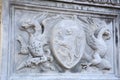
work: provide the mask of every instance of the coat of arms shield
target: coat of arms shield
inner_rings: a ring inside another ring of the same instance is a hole
[[[83,29],[79,22],[76,20],[68,19],[65,19],[61,20],[53,27],[51,40],[52,50],[55,57],[61,65],[65,68],[70,69],[76,65],[80,60],[84,52],[85,44],[85,34]]]

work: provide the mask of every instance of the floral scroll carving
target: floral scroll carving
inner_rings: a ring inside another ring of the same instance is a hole
[[[101,27],[96,24],[92,19],[93,18],[87,18],[87,20],[83,20],[83,19],[76,16],[65,17],[65,16],[60,15],[56,16],[48,17],[48,14],[44,14],[46,13],[43,14],[32,19],[27,21],[24,21],[21,25],[21,26],[20,30],[25,32],[29,35],[28,37],[28,41],[25,40],[22,36],[22,34],[18,35],[18,36],[17,40],[20,45],[20,50],[19,54],[22,55],[28,55],[29,57],[19,65],[18,64],[17,70],[20,70],[26,68],[31,68],[35,66],[39,66],[40,70],[40,71],[45,72],[53,71],[61,72],[61,69],[63,73],[64,72],[67,70],[73,72],[72,69],[75,68],[81,69],[80,67],[89,67],[94,66],[100,69],[105,70],[110,70],[111,68],[110,62],[106,59],[103,57],[105,57],[107,53],[107,49],[106,40],[109,40],[111,36],[110,31],[105,27]],[[89,53],[85,53],[85,46],[86,44],[92,49],[94,53],[91,54],[93,55],[89,55]],[[81,61],[84,56],[85,62],[81,63]],[[80,65],[77,68],[76,66]],[[30,30],[31,28],[32,32]]]

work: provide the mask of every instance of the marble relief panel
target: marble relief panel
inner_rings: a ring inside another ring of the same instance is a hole
[[[15,33],[14,39],[15,43],[12,45],[15,45],[14,52],[13,54],[15,54],[12,65],[15,67],[13,71],[16,73],[64,73],[68,72],[73,73],[95,73],[93,72],[100,74],[107,73],[105,74],[113,73],[113,53],[114,49],[113,47],[114,35],[112,31],[113,29],[113,19],[108,17],[108,18],[104,17],[94,16],[81,16],[82,12],[80,15],[60,14],[55,12],[49,11],[34,11],[16,10],[14,14],[16,15],[13,18],[13,22]]]

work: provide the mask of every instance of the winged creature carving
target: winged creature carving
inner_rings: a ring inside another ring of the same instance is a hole
[[[87,43],[94,52],[92,56],[93,57],[92,61],[90,61],[89,65],[93,65],[99,67],[101,69],[106,70],[110,70],[111,68],[111,66],[108,60],[105,59],[105,56],[107,52],[107,47],[106,40],[109,40],[111,38],[109,29],[108,29],[105,27],[101,27],[97,25],[97,24],[93,22],[92,18],[88,18],[87,21],[81,20],[83,21],[85,25],[84,29],[86,33],[86,39]]]
[[[68,25],[68,29],[67,27],[63,29],[63,26],[62,28],[60,23],[58,25],[55,23],[62,21],[64,21],[61,17],[57,16],[57,17],[48,18],[47,15],[48,14],[42,14],[44,15],[37,16],[32,19],[29,20],[24,22],[23,23],[21,26],[21,30],[23,30],[28,33],[28,36],[29,38],[27,43],[21,35],[18,36],[18,39],[17,39],[20,44],[20,48],[21,48],[19,53],[25,55],[29,55],[29,58],[25,61],[24,61],[18,66],[17,70],[19,70],[25,67],[28,67],[39,66],[42,71],[46,71],[55,70],[55,66],[52,64],[51,66],[51,64],[53,61],[53,59],[50,48],[50,45],[54,43],[57,40],[57,38],[61,45],[61,42],[68,44],[72,44],[71,45],[76,44],[76,48],[74,49],[74,45],[73,48],[74,50],[73,51],[75,50],[79,52],[82,48],[78,48],[78,46],[81,46],[81,44],[78,39],[75,38],[75,42],[74,44],[74,39],[71,39],[71,42],[73,42],[73,44],[72,43],[68,43],[69,41],[64,42],[59,40],[61,38],[59,37],[56,38],[56,33],[60,33],[59,32],[60,28],[66,35],[66,30],[67,30],[67,35],[68,33],[69,37],[65,37],[65,39],[73,38],[73,36],[70,37],[71,30],[69,32],[69,29],[73,29],[76,28],[75,29],[75,31],[79,32],[77,28],[78,28],[78,24],[76,27],[72,27],[76,25],[71,26],[71,27]],[[88,46],[95,52],[92,55],[92,59],[93,60],[89,59],[89,64],[88,62],[87,66],[94,66],[98,67],[103,70],[110,70],[111,68],[110,62],[106,59],[105,60],[105,56],[107,53],[107,47],[106,40],[108,40],[111,38],[111,34],[109,30],[105,27],[98,26],[92,19],[93,18],[89,18],[86,20],[84,20],[78,17],[80,21],[78,21],[78,22],[83,29],[84,27],[84,30],[81,29],[81,31],[85,31],[86,35],[86,40],[82,40],[87,42]],[[51,40],[50,36],[48,36],[51,32],[52,27],[56,24],[57,25],[56,26],[53,31],[56,32],[58,27],[58,31],[58,32],[55,33],[52,38],[52,39],[55,38],[55,41],[53,40]],[[59,56],[55,51],[59,51],[60,47],[57,49],[54,47],[55,49],[53,50],[54,52],[54,57],[58,56],[58,58],[57,58],[60,63],[61,61],[61,65],[64,65],[64,63],[62,63],[62,60],[59,60]],[[75,61],[76,61],[76,59],[80,57],[76,52],[74,56],[76,57],[74,61],[73,58],[73,54],[70,55],[71,60],[70,61],[70,62]],[[88,52],[87,55],[87,56],[91,57],[91,54],[90,56]],[[50,43],[49,39],[54,42],[52,42]],[[67,46],[63,45],[61,46],[66,46],[64,47],[68,48]],[[74,64],[78,64],[76,63],[79,62],[79,58],[78,61]],[[68,23],[64,22],[64,24],[67,23],[65,24],[70,24]],[[47,24],[48,22],[52,25]],[[82,32],[79,34],[83,35]],[[69,52],[71,50],[68,50],[68,54]],[[83,43],[83,45],[86,44],[86,43]],[[53,48],[54,45],[52,45],[52,48]],[[64,49],[63,52],[65,55]],[[29,30],[32,29],[33,31]],[[80,44],[80,45],[78,44],[79,42]],[[87,57],[86,60],[88,60]],[[60,27],[57,26],[59,26],[60,24],[60,26]],[[79,33],[74,33],[77,34]],[[82,39],[81,36],[80,38]],[[64,29],[65,31],[63,31]],[[69,59],[67,60],[69,61]],[[69,67],[68,65],[67,67]]]
[[[50,65],[48,62],[52,62],[52,58],[53,59],[50,54],[51,52],[48,45],[47,39],[45,39],[44,32],[42,28],[43,28],[41,24],[39,23],[48,15],[46,14],[42,14],[44,15],[40,16],[40,19],[36,18],[34,18],[23,23],[21,27],[21,29],[27,32],[29,36],[29,39],[28,44],[26,44],[22,36],[18,36],[18,41],[21,45],[21,52],[19,53],[23,54],[27,54],[31,55],[31,59],[30,57],[27,61],[25,61],[18,66],[20,67],[16,68],[19,70],[25,67],[31,67],[36,65],[40,65],[40,66],[45,72],[45,68],[53,70],[55,69],[51,66]],[[30,28],[33,29],[33,32],[29,31]],[[47,66],[46,64],[47,62]]]

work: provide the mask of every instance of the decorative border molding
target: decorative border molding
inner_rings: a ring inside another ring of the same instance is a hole
[[[37,0],[35,1],[39,3],[38,4],[41,2],[48,2],[46,1],[54,2],[65,3],[72,4],[83,5],[92,6],[96,7],[94,6],[99,7],[103,8],[101,7],[105,8],[109,8],[120,9],[120,1],[118,0],[118,3],[117,4],[113,3],[114,4],[107,3],[103,3],[95,2],[92,0],[74,0],[71,2],[70,2],[66,0],[61,0],[63,1],[59,0],[61,1],[57,0]],[[23,2],[30,3],[33,1],[25,0],[27,1],[21,0],[22,1],[17,0],[17,1],[16,0],[12,0],[10,1],[14,3],[14,2]],[[107,0],[102,0],[103,2]],[[98,1],[100,0],[95,0]],[[115,0],[113,0],[113,1],[114,1]]]
[[[114,32],[114,39],[115,54],[114,59],[116,59],[115,62],[115,73],[110,75],[89,75],[90,78],[91,76],[94,80],[95,79],[94,76],[97,76],[101,78],[99,79],[107,79],[112,77],[114,79],[119,79],[113,75],[120,76],[120,62],[119,48],[120,40],[118,40],[118,43],[116,43],[116,40],[119,39],[119,26],[117,25],[120,25],[120,17],[119,12],[113,10],[113,8],[109,8],[110,9],[109,10],[107,10],[108,8],[104,9],[102,8],[104,7],[96,7],[103,10],[103,11],[94,12],[91,10],[85,9],[88,7],[90,8],[94,6],[88,6],[86,5],[84,9],[82,8],[78,10],[77,10],[73,8],[68,8],[64,9],[65,7],[65,6],[61,8],[56,5],[56,6],[49,4],[43,5],[44,1],[32,3],[33,2],[26,3],[20,2],[20,3],[16,1],[17,2],[12,1],[9,5],[9,1],[7,0],[3,0],[3,3],[7,5],[3,5],[3,11],[4,9],[2,16],[2,26],[4,26],[3,28],[3,32],[2,41],[3,39],[2,47],[3,59],[1,59],[5,62],[2,65],[2,76],[1,80],[8,80],[7,77],[11,79],[9,80],[18,80],[21,78],[22,79],[20,80],[30,80],[31,78],[27,76],[22,78],[21,77],[23,74],[17,75],[13,73],[12,72],[11,67],[10,69],[11,62],[9,62],[11,59],[11,55],[10,42],[9,38],[11,37],[9,33],[11,32],[12,29],[11,28],[15,25],[11,22],[13,19],[15,17],[10,15],[14,14],[16,9],[23,10],[27,10],[38,11],[38,12],[44,10],[48,11],[49,12],[59,13],[59,11],[64,14],[73,14],[80,15],[80,13],[83,13],[85,16],[84,12],[85,13],[90,16],[99,17],[103,16],[101,17],[107,16],[113,20],[114,26],[113,24],[114,29],[113,34]],[[59,74],[62,76],[51,74],[42,74],[41,73],[42,77],[40,77],[39,74],[35,74],[38,75],[39,77],[35,78],[35,80],[43,79],[47,80],[49,79],[48,78],[44,78],[45,76],[49,76],[52,78],[48,80],[55,80],[58,78],[56,77],[58,77],[62,79],[68,79],[68,80],[73,79],[73,77],[69,77],[71,76],[75,76],[77,80],[79,78],[88,79],[84,76],[88,76],[88,75],[72,74],[70,76],[67,76],[67,74]],[[68,3],[63,3],[63,4],[67,5],[71,5]],[[78,7],[85,6],[83,5],[79,5]],[[6,40],[9,40],[9,42],[4,41]],[[106,10],[106,12],[103,13],[104,10]],[[35,75],[33,75],[31,74],[31,77]],[[10,21],[6,23],[6,21]],[[6,33],[6,29],[7,31],[8,33]],[[24,8],[28,7],[27,8],[27,9]],[[66,76],[66,78],[63,77]],[[7,3],[5,2],[8,1]],[[55,2],[50,2],[53,3]],[[77,4],[72,4],[75,5]],[[8,68],[9,65],[9,70]],[[112,11],[108,11],[110,10]],[[117,34],[117,38],[116,36]],[[102,16],[99,16],[100,15]],[[102,76],[104,77],[101,77]]]
[[[120,4],[120,1],[118,0],[74,0],[77,1],[86,2],[90,2],[102,4],[111,4],[116,5]]]

